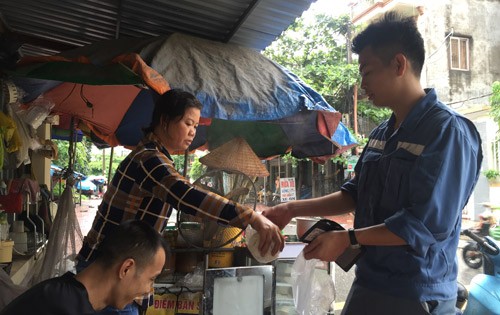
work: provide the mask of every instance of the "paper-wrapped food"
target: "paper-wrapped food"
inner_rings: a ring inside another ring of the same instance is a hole
[[[260,236],[257,231],[252,228],[249,225],[245,231],[245,234],[247,246],[250,252],[254,258],[256,260],[260,263],[268,263],[275,260],[279,257],[279,250],[273,256],[272,252],[274,245],[276,244],[272,243],[266,254],[262,255],[259,250]]]

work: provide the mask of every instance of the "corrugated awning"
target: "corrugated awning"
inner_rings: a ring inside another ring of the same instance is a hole
[[[0,29],[15,36],[22,45],[23,55],[49,55],[101,41],[119,38],[139,38],[166,35],[176,32],[184,33],[198,37],[262,50],[274,40],[299,16],[316,0],[151,0],[147,1],[137,0],[2,0],[0,4],[0,13],[3,24]]]

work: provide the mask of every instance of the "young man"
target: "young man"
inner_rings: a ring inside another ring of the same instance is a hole
[[[482,157],[480,137],[473,124],[439,101],[433,89],[422,89],[419,80],[425,57],[423,40],[412,18],[402,18],[391,11],[370,25],[353,40],[353,51],[359,55],[359,68],[362,78],[362,87],[375,106],[391,108],[393,115],[374,130],[355,168],[355,177],[342,186],[341,191],[319,198],[280,204],[263,212],[266,216],[282,228],[294,217],[306,215],[320,216],[341,214],[355,211],[354,229],[324,233],[303,249],[306,259],[317,258],[326,261],[334,261],[349,247],[363,246],[367,250],[357,263],[356,276],[342,314],[455,314],[457,268],[456,255],[461,223],[461,212],[471,195],[479,174]]]
[[[0,312],[1,315],[22,315],[26,314],[49,315],[57,314],[62,315],[75,315],[94,314],[109,305],[120,310],[132,302],[135,298],[149,293],[155,278],[160,274],[165,263],[166,255],[163,238],[147,223],[140,221],[127,221],[118,226],[115,231],[104,239],[96,260],[81,272],[76,275],[69,272],[60,277],[49,279],[36,285],[15,299]]]

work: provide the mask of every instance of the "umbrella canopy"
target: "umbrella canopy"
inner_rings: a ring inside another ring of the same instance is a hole
[[[84,123],[86,127],[92,134],[94,142],[101,140],[112,146],[120,145],[135,146],[142,137],[142,128],[147,127],[151,120],[151,115],[154,105],[155,98],[169,89],[168,83],[155,71],[145,64],[137,54],[130,54],[117,57],[108,65],[94,65],[86,58],[67,59],[59,56],[39,57],[29,57],[22,60],[19,67],[9,73],[14,77],[14,82],[26,92],[23,100],[30,106],[44,104],[34,98],[41,95],[45,102],[53,104],[52,112],[63,115],[62,121],[69,121],[68,117],[74,117]],[[67,122],[65,128],[73,128]],[[116,133],[120,125],[120,132]]]
[[[74,64],[75,78],[68,84],[67,73],[55,71],[48,73],[51,65],[46,59],[39,62],[39,68],[31,65],[18,68],[14,74],[20,76],[65,81],[44,93],[43,97],[54,97],[58,112],[70,115],[78,115],[98,137],[113,145],[134,146],[142,136],[141,129],[149,125],[155,97],[153,90],[160,94],[170,88],[181,88],[194,94],[203,103],[202,116],[207,124],[201,127],[190,150],[203,146],[213,148],[236,137],[243,137],[259,157],[264,158],[289,152],[298,157],[334,156],[356,145],[354,138],[340,121],[341,115],[326,102],[323,97],[309,87],[295,75],[256,51],[238,46],[204,40],[179,34],[175,34],[155,41],[145,41],[135,56],[135,64],[141,64],[141,68],[127,67],[135,76],[128,73],[130,85],[124,85],[122,76],[115,81],[110,77],[106,83],[118,86],[88,87],[96,83],[89,66],[96,59],[102,65],[119,60],[128,59],[123,56],[110,56],[105,44],[100,43],[99,50],[93,51],[91,45],[65,54],[73,57],[86,51],[90,57],[67,59],[75,63],[85,60],[84,67],[80,73]],[[162,87],[144,91],[134,86],[138,77],[148,86],[158,77],[164,80]],[[61,69],[61,60],[54,60],[54,68]],[[109,45],[116,51],[115,42],[110,41]],[[124,70],[119,67],[113,67],[117,73]],[[98,71],[102,72],[101,66],[93,65]]]

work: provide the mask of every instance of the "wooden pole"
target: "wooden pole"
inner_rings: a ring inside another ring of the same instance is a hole
[[[110,158],[109,166],[108,171],[108,178],[107,182],[110,183],[111,179],[112,167],[114,151],[114,147],[111,147]]]
[[[357,111],[358,93],[358,86],[356,83],[353,88],[353,128],[355,135],[358,135],[358,126]]]
[[[188,156],[189,151],[187,150],[186,149],[184,155],[184,159],[183,176],[186,177],[187,175],[188,162],[189,154]]]

